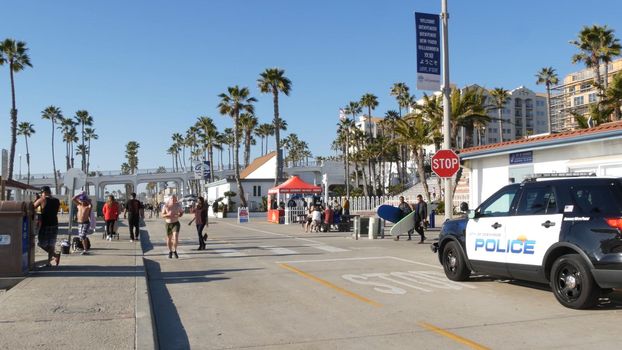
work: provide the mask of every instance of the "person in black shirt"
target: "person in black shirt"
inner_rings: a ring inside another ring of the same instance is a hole
[[[136,193],[131,193],[131,198],[126,204],[126,209],[124,214],[124,218],[128,217],[128,223],[130,234],[130,241],[134,241],[135,237],[137,240],[139,237],[139,227],[141,211],[143,207],[142,203],[136,199]]]
[[[56,198],[52,197],[50,186],[43,186],[41,192],[41,197],[34,202],[35,208],[41,208],[40,223],[38,234],[38,243],[39,247],[48,253],[48,263],[44,266],[48,267],[51,266],[50,261],[54,260],[57,267],[60,261],[60,254],[55,251],[58,232],[58,213],[60,206],[60,201]]]

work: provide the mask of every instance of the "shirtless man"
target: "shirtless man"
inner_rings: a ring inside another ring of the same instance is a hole
[[[81,255],[87,255],[90,248],[90,241],[87,235],[88,235],[91,226],[90,221],[92,206],[91,202],[87,195],[83,192],[73,197],[72,201],[76,205],[77,209],[77,218],[79,237],[81,241],[83,249]]]
[[[176,250],[178,243],[178,238],[180,227],[179,219],[183,214],[183,209],[181,205],[178,201],[176,195],[173,195],[167,203],[163,208],[162,212],[162,216],[165,220],[166,224],[166,231],[167,235],[166,240],[169,251],[168,258],[171,259],[173,254],[177,260],[178,256]]]

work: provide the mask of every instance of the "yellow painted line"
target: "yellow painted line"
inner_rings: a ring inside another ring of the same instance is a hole
[[[427,323],[421,322],[420,321],[419,325],[424,328],[446,337],[456,342],[467,346],[472,349],[481,350],[491,350],[487,347],[465,338],[455,334],[443,329]]]
[[[301,276],[321,284],[325,286],[335,290],[346,296],[353,298],[371,305],[376,307],[380,307],[383,305],[364,297],[360,295],[337,286],[327,281],[317,277],[284,263],[280,263],[279,266],[283,268],[291,271]]]

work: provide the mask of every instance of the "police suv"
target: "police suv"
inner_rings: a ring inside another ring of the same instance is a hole
[[[603,293],[611,292],[615,288],[622,288],[622,179],[597,177],[586,174],[571,173],[567,174],[536,174],[520,184],[510,184],[499,190],[474,210],[469,210],[466,203],[461,203],[461,210],[468,213],[468,217],[445,221],[438,240],[431,247],[438,256],[448,278],[455,281],[466,281],[472,273],[498,276],[520,280],[549,283],[557,300],[566,307],[580,309],[594,307]]]

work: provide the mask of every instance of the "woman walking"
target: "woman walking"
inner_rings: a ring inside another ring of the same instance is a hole
[[[106,230],[107,240],[112,240],[112,236],[115,232],[115,226],[118,219],[119,213],[119,204],[115,199],[113,195],[109,195],[107,200],[102,209],[104,216],[106,226]]]
[[[196,206],[192,210],[194,217],[194,221],[196,225],[197,232],[199,241],[199,245],[198,250],[204,250],[206,246],[205,241],[207,238],[207,234],[203,235],[203,231],[206,226],[208,226],[208,208],[203,197],[198,197]]]
[[[163,208],[162,212],[162,216],[165,220],[166,224],[166,229],[167,235],[166,240],[167,246],[169,250],[169,260],[174,255],[177,260],[179,258],[176,249],[177,249],[180,226],[179,218],[183,215],[183,209],[181,205],[178,201],[176,195],[173,195]]]

